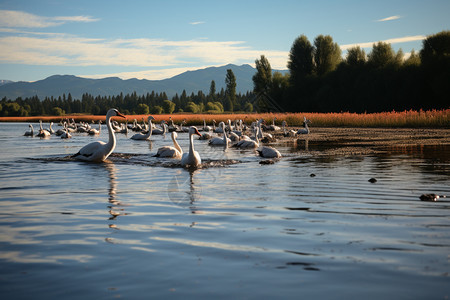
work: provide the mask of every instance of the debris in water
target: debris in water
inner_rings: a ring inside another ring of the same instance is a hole
[[[312,174],[311,172],[310,177],[315,177],[317,175],[313,173]]]
[[[420,200],[423,201],[427,201],[434,202],[439,201],[437,200],[441,197],[440,196],[433,193],[429,194],[423,194],[420,196]],[[443,197],[445,197],[444,195]]]
[[[377,182],[377,179],[373,178],[371,178],[368,180],[370,183],[374,183]]]
[[[274,164],[274,161],[272,160],[263,160],[258,163],[260,164],[264,164],[265,165],[270,164]]]

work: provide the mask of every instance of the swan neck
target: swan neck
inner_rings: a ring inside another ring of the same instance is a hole
[[[182,149],[178,143],[174,135],[172,135],[172,140],[175,148],[181,153],[183,153],[183,150]]]
[[[111,120],[110,121],[111,116],[107,116],[106,120],[108,131],[109,139],[107,145],[108,150],[114,149],[116,144],[116,139],[114,133],[114,131],[112,127]]]

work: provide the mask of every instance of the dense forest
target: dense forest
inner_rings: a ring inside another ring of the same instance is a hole
[[[208,95],[201,91],[187,95],[186,90],[169,100],[165,93],[149,93],[145,95],[129,94],[125,95],[97,96],[84,94],[81,99],[72,99],[71,94],[41,99],[34,97],[14,100],[3,98],[0,102],[0,116],[64,115],[77,113],[90,114],[105,114],[110,107],[114,107],[126,114],[153,114],[181,112],[204,113],[285,111],[296,112],[372,112],[413,110],[444,109],[449,108],[450,82],[450,31],[443,31],[426,38],[419,53],[412,51],[406,60],[402,50],[395,52],[390,44],[379,42],[374,44],[371,52],[366,55],[365,51],[358,47],[350,48],[343,59],[339,45],[334,43],[332,37],[320,35],[311,43],[306,36],[302,35],[295,40],[289,54],[288,68],[290,72],[284,75],[277,72],[273,73],[269,62],[264,55],[255,61],[257,71],[253,77],[254,90],[243,94],[236,94],[236,79],[230,68],[225,75],[226,89],[217,92],[212,80]]]

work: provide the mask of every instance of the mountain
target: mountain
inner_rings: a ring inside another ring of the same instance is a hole
[[[0,86],[11,83],[14,81],[6,80],[0,80]]]
[[[257,70],[249,65],[238,66],[231,64],[219,67],[213,67],[185,72],[168,79],[160,80],[144,80],[133,79],[123,80],[116,77],[112,77],[100,79],[91,79],[78,77],[71,75],[56,75],[34,82],[10,82],[7,84],[0,85],[0,100],[4,97],[14,100],[19,97],[23,98],[28,97],[37,96],[42,100],[46,97],[58,97],[70,93],[74,99],[81,99],[82,94],[86,93],[96,96],[100,95],[102,96],[117,95],[122,92],[124,95],[136,92],[139,96],[153,91],[157,93],[166,92],[167,96],[171,99],[177,92],[180,96],[184,89],[188,95],[202,90],[205,94],[209,93],[211,81],[214,79],[217,92],[226,87],[225,81],[227,69],[231,69],[236,77],[236,93],[244,93],[253,90],[253,84],[252,77]],[[283,73],[288,71],[279,71]]]

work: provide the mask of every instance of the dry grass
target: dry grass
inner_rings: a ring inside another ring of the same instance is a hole
[[[248,124],[260,118],[264,119],[267,123],[271,124],[273,119],[277,117],[276,124],[281,125],[282,120],[286,120],[289,126],[302,126],[304,116],[311,121],[311,127],[376,127],[433,128],[450,128],[450,109],[443,110],[390,112],[365,114],[347,113],[349,112],[337,113],[267,113],[235,114],[190,114],[154,115],[156,124],[164,120],[168,121],[170,117],[177,125],[186,119],[187,125],[203,125],[204,118],[208,125],[212,125],[212,120],[216,120],[216,122],[239,119],[243,119]],[[41,120],[44,122],[59,122],[63,117],[47,116],[35,117],[0,117],[0,122],[37,122]],[[73,118],[77,121],[90,121],[104,120],[105,116],[91,115],[68,115],[63,118]],[[146,119],[148,115],[128,115],[127,119],[129,123],[136,119],[139,121]],[[121,117],[116,120],[122,121]]]

